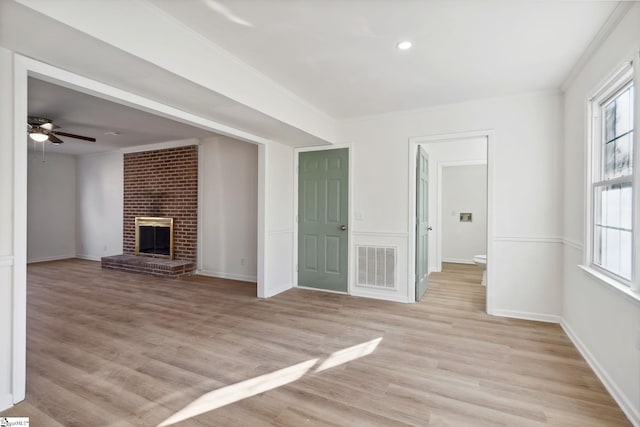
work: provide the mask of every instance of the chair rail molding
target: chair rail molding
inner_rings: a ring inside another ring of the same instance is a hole
[[[14,257],[12,256],[0,256],[0,267],[10,267],[14,265]]]
[[[563,242],[565,246],[570,247],[579,251],[581,251],[584,249],[584,245],[581,243],[577,241],[570,239],[566,238],[562,238]]]
[[[494,236],[493,241],[498,242],[516,242],[539,243],[553,243],[560,244],[564,243],[564,239],[562,237],[554,236],[542,236],[520,235],[504,235],[500,236]]]
[[[369,236],[384,237],[403,238],[407,238],[409,233],[405,232],[395,232],[379,231],[381,232],[375,231],[358,231],[354,230],[352,235],[356,236],[369,237]]]

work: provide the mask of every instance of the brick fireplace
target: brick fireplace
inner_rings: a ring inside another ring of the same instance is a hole
[[[180,274],[191,273],[195,267],[197,252],[198,188],[198,147],[194,145],[167,149],[124,154],[124,193],[123,256],[117,260],[110,259],[106,266],[103,258],[103,268],[118,268],[122,261],[137,259],[136,264],[143,264],[142,272],[163,275],[180,275],[178,274],[166,274],[166,266],[159,268],[166,263],[187,262],[190,266],[186,269],[182,264],[177,270]],[[164,260],[151,258],[135,257],[136,217],[164,217],[173,219],[173,260]],[[149,265],[158,266],[155,269]]]

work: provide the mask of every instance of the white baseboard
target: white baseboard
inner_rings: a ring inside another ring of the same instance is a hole
[[[222,278],[234,280],[257,283],[257,276],[252,276],[237,274],[220,272],[216,272],[207,270],[197,270],[195,274],[204,276]]]
[[[101,256],[97,256],[85,254],[77,254],[75,257],[75,258],[92,261],[101,261]]]
[[[476,264],[472,261],[474,260],[465,259],[449,258],[444,258],[443,257],[442,262],[452,263],[463,264]]]
[[[573,330],[563,317],[560,323],[562,328],[606,388],[631,422],[636,427],[640,427],[640,409],[634,406],[614,382],[601,364],[597,360],[582,341]]]
[[[411,303],[416,302],[412,300],[408,301],[406,296],[402,295],[387,293],[380,293],[373,291],[365,289],[359,288],[355,288],[350,291],[352,296],[362,297],[375,299],[403,303]]]
[[[562,318],[558,315],[555,315],[539,313],[525,312],[510,310],[496,309],[498,310],[493,310],[488,314],[496,316],[536,321],[551,323],[560,323]]]
[[[314,291],[321,292],[338,294],[343,295],[348,295],[348,293],[346,292],[327,289],[315,288],[313,287],[296,285],[295,287],[301,289]]]
[[[64,255],[60,255],[45,257],[41,257],[30,259],[27,260],[27,264],[43,262],[54,261],[59,260],[76,258],[76,254],[68,254]]]
[[[13,396],[10,394],[6,394],[4,395],[0,395],[0,412],[10,408],[14,405],[13,400]]]
[[[294,286],[290,284],[288,285],[283,285],[277,288],[273,289],[269,289],[269,293],[266,294],[262,296],[258,295],[259,298],[269,298],[277,295],[288,290],[293,288]]]

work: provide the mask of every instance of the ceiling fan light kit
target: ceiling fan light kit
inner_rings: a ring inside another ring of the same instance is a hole
[[[33,140],[37,142],[44,142],[48,140],[49,139],[49,135],[42,133],[35,131],[37,132],[31,132],[29,133],[29,137]]]

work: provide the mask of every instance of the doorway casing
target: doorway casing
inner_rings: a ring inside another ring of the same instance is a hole
[[[415,217],[416,205],[416,155],[418,145],[439,142],[447,142],[454,143],[459,140],[485,137],[487,142],[487,220],[487,259],[491,260],[494,252],[493,243],[494,226],[493,221],[495,209],[494,186],[493,180],[495,163],[493,158],[494,154],[495,134],[493,130],[479,130],[474,131],[423,136],[409,138],[408,144],[409,148],[408,170],[409,192],[408,229],[408,254],[415,254],[416,248],[416,221]],[[486,310],[487,314],[493,314],[494,286],[490,286],[494,283],[494,269],[487,263],[487,289]],[[415,256],[408,256],[408,277],[416,277],[416,267]],[[407,300],[414,300],[415,286],[407,286]]]

